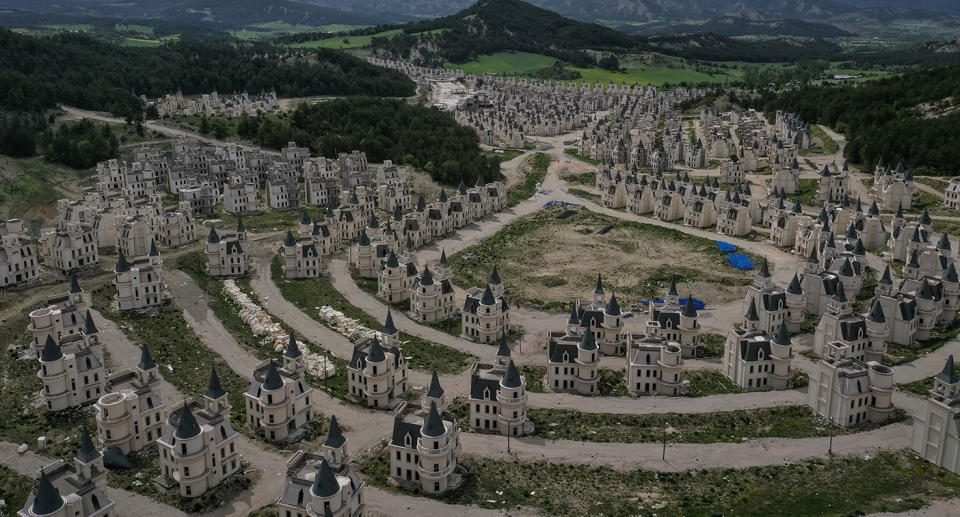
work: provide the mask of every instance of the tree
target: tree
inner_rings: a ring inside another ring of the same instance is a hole
[[[601,68],[612,71],[619,71],[620,67],[619,60],[615,55],[612,54],[607,56],[600,59],[597,64]]]

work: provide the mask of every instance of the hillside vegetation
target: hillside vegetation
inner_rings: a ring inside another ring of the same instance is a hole
[[[956,128],[960,127],[960,113],[954,109],[960,96],[960,65],[913,72],[862,84],[857,87],[810,87],[780,94],[766,93],[756,105],[768,113],[780,109],[799,113],[803,120],[833,127],[847,136],[846,159],[870,168],[882,157],[888,163],[895,163],[901,160],[909,167],[927,166],[940,175],[960,175],[960,135]],[[932,103],[934,107],[923,114],[918,106],[923,103]]]
[[[103,42],[81,34],[61,34],[53,37],[35,38],[0,29],[0,108],[32,112],[47,109],[61,103],[88,109],[106,111],[133,119],[140,119],[141,108],[138,96],[156,97],[179,90],[188,95],[216,91],[224,92],[245,91],[254,93],[275,88],[279,96],[338,95],[408,96],[414,93],[414,84],[400,73],[376,67],[346,54],[324,49],[315,50],[315,57],[309,60],[290,57],[289,50],[267,44],[239,44],[184,41],[153,48],[129,48]]]

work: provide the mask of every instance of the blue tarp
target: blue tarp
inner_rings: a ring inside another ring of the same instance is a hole
[[[548,202],[544,205],[544,208],[549,208],[559,204],[566,206],[574,207],[579,205],[559,200],[553,200]]]
[[[732,253],[728,255],[728,259],[731,267],[744,271],[754,270],[755,268],[751,260],[747,255],[739,254],[734,254]]]
[[[702,310],[705,308],[705,304],[701,301],[694,298],[693,300],[694,306],[697,310]],[[646,300],[639,302],[643,305],[647,305],[651,302],[655,304],[663,304],[665,300],[661,299],[655,300]],[[687,298],[680,298],[678,302],[682,305],[686,303]]]
[[[736,247],[726,242],[720,241],[715,241],[718,246],[719,250],[723,252],[731,252],[736,251]]]

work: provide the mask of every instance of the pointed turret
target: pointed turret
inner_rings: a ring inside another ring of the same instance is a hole
[[[483,305],[494,305],[496,302],[495,297],[494,297],[489,285],[488,284],[482,294],[480,303]]]
[[[597,295],[602,295],[604,294],[604,290],[602,284],[602,280],[601,273],[598,273],[596,283],[594,294]]]
[[[762,261],[760,268],[758,272],[758,276],[762,278],[770,278],[771,276],[768,267],[768,261],[766,257]]]
[[[888,285],[892,285],[891,273],[890,272],[890,266],[886,265],[883,273],[881,277],[878,281],[879,284]]]
[[[75,458],[82,463],[89,463],[95,460],[101,456],[100,452],[95,447],[86,425],[84,423],[82,429],[80,449]]]
[[[570,313],[568,320],[568,324],[573,325],[579,324],[579,317],[577,309],[577,305],[575,302],[571,302]]]
[[[678,288],[677,290],[676,280],[675,276],[671,276],[671,283],[668,289],[667,296],[670,297],[679,297]]]
[[[87,310],[85,316],[84,321],[84,325],[83,334],[88,336],[99,333],[99,330],[95,324],[90,310]]]
[[[283,244],[286,247],[292,247],[296,245],[296,240],[290,230],[288,230]]]
[[[201,433],[201,429],[190,407],[190,404],[185,403],[180,413],[177,429],[174,436],[178,439],[185,440],[195,437]]]
[[[335,415],[331,415],[330,426],[326,440],[324,441],[324,445],[328,447],[337,448],[342,447],[346,440],[342,433],[342,430]]]
[[[444,267],[448,267],[449,265],[447,257],[445,251],[446,250],[442,248],[441,255],[439,262],[440,266]]]
[[[63,356],[61,349],[54,340],[51,335],[48,335],[41,353],[41,362],[52,362],[61,359]]]
[[[954,363],[953,355],[952,354],[947,357],[944,367],[941,372],[935,378],[947,384],[957,384],[960,380],[960,376],[958,376]]]
[[[436,370],[433,370],[430,385],[426,397],[432,398],[439,399],[443,398],[445,392],[444,391],[440,384],[437,372]]]
[[[366,234],[366,229],[363,229],[359,237],[358,242],[358,246],[365,247],[370,246],[371,242],[367,233]]]
[[[522,380],[512,359],[511,361],[510,359],[503,377],[501,380],[501,386],[505,388],[514,389],[518,388],[522,386]]]
[[[489,284],[493,285],[497,285],[501,284],[501,279],[499,274],[497,265],[494,265]]]
[[[398,330],[395,325],[392,316],[391,312],[388,308],[388,312],[386,317],[384,326],[383,331],[384,334],[392,336],[398,333]]]
[[[866,320],[873,322],[878,323],[885,323],[886,321],[884,313],[881,305],[879,299],[874,299],[871,308]]]
[[[429,269],[429,266],[425,266],[421,276],[420,285],[433,285],[434,281],[431,273]]]
[[[425,418],[421,427],[421,432],[423,436],[434,438],[442,436],[447,431],[438,412],[435,401],[431,401],[427,418]]]
[[[71,273],[70,280],[70,285],[68,290],[69,294],[76,294],[84,292],[79,285],[77,276],[75,272]]]
[[[499,346],[495,356],[500,357],[511,357],[511,351],[506,341],[506,337],[502,336],[499,342]]]
[[[336,495],[341,489],[340,485],[335,476],[326,459],[326,457],[321,460],[315,476],[314,482],[311,488],[311,492],[315,497],[324,498],[330,498]],[[329,508],[329,504],[324,506]]]
[[[211,372],[208,387],[205,396],[211,399],[217,399],[226,395],[226,392],[222,386],[214,366],[211,366]]]
[[[152,357],[151,353],[147,344],[141,344],[141,357],[137,367],[141,370],[145,371],[153,369],[157,367],[157,365]]]
[[[276,367],[276,364],[272,359],[267,368],[263,384],[263,389],[271,391],[281,389],[283,386],[283,381]]]
[[[688,294],[681,315],[688,318],[696,318],[698,315],[694,302],[692,294]]]
[[[284,353],[284,356],[291,359],[295,359],[303,355],[300,349],[297,341],[294,334],[291,332],[289,336],[288,344]]]
[[[380,363],[386,361],[386,357],[380,342],[378,338],[374,337],[373,339],[367,355],[367,361],[370,362]]]
[[[578,348],[589,351],[598,349],[593,332],[588,329],[586,329],[581,337]]]
[[[159,252],[156,246],[155,239],[151,238],[150,248],[149,255],[151,257],[155,257],[159,256]]]
[[[208,235],[207,243],[212,244],[218,243],[220,242],[220,238],[216,231],[214,226],[211,226],[210,231]]]
[[[802,294],[802,290],[800,281],[798,276],[796,271],[786,291],[788,294],[792,294],[797,295]]]
[[[615,293],[610,296],[611,297],[605,309],[604,314],[613,316],[617,316],[621,315],[621,310],[617,301]]]
[[[756,308],[755,299],[751,299],[749,308],[743,318],[747,321],[759,321],[759,317]]]
[[[129,264],[125,256],[122,251],[118,251],[118,257],[117,262],[115,268],[115,273],[122,273],[129,272],[131,269]]]
[[[34,499],[31,508],[31,514],[39,516],[54,514],[64,506],[64,501],[58,490],[52,483],[46,475],[42,468],[40,476],[36,483],[34,490]]]
[[[312,223],[311,219],[306,209],[305,208],[302,212],[300,222],[301,225],[311,225]]]
[[[791,342],[789,333],[785,322],[781,323],[777,330],[776,334],[772,340],[772,342],[778,345],[785,346],[790,346]]]

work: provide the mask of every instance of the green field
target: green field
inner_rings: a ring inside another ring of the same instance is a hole
[[[167,36],[157,39],[134,38],[128,37],[121,41],[121,46],[134,47],[157,47],[169,41],[177,41],[180,37],[178,33],[173,35]]]
[[[154,34],[154,29],[149,26],[133,24],[116,24],[113,28],[118,32],[130,32],[144,34]]]
[[[50,25],[42,25],[41,27],[55,30],[70,31],[89,31],[93,29],[93,26],[89,24],[52,24]]]
[[[403,32],[399,29],[394,29],[370,35],[356,36],[337,36],[323,39],[297,43],[290,46],[297,48],[318,48],[341,49],[362,48],[370,45],[373,37],[390,37],[398,35]]]
[[[488,72],[506,75],[510,75],[530,73],[553,64],[557,59],[552,57],[524,52],[502,52],[490,55],[480,55],[475,59],[462,64],[445,63],[443,67],[451,69],[463,69],[467,74],[481,75]]]

